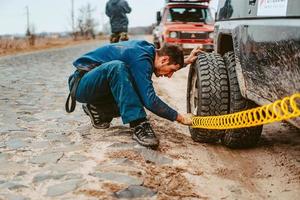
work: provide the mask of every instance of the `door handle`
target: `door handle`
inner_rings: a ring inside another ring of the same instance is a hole
[[[256,0],[249,0],[249,5],[255,6],[254,5],[256,4]]]

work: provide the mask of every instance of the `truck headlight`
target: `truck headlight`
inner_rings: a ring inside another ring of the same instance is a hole
[[[169,34],[170,38],[177,38],[177,32],[171,31]]]
[[[214,39],[214,32],[210,32],[209,34],[209,38],[212,39]]]

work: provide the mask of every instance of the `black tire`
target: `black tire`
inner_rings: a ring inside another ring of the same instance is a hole
[[[229,111],[232,113],[253,108],[258,106],[252,101],[245,99],[241,94],[237,77],[236,69],[236,65],[234,52],[228,52],[223,56],[227,69],[229,81],[230,97],[230,107]],[[231,148],[247,148],[252,147],[256,145],[260,138],[263,126],[258,126],[256,127],[247,128],[239,129],[234,129],[226,130],[224,137],[222,139],[222,143],[227,146]]]
[[[187,92],[187,111],[196,115],[201,116],[223,115],[228,113],[229,106],[228,85],[228,80],[226,68],[223,60],[221,56],[217,54],[213,53],[204,53],[199,55],[195,63],[191,65],[189,72]],[[206,143],[211,143],[218,142],[223,136],[225,131],[215,130],[199,129],[195,129],[189,128],[192,139],[197,142]]]

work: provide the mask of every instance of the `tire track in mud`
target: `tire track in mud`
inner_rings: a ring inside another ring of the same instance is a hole
[[[219,151],[215,151],[213,152],[219,156],[219,161],[224,163],[225,168],[218,168],[215,170],[215,174],[226,179],[229,179],[239,183],[242,187],[247,188],[247,189],[250,193],[254,193],[260,198],[266,198],[262,195],[260,190],[252,180],[257,172],[257,170],[259,167],[255,160],[252,159],[248,157],[245,158],[243,155],[243,152],[231,152],[230,150],[226,149],[225,150]]]

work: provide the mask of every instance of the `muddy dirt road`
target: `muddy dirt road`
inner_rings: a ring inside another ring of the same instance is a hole
[[[110,128],[106,130],[95,130],[90,124],[89,119],[82,111],[79,104],[73,114],[65,114],[64,105],[67,92],[66,79],[73,70],[71,63],[76,57],[87,51],[94,49],[100,44],[95,43],[75,46],[61,49],[55,49],[0,58],[0,195],[0,199],[112,199],[137,197],[137,199],[264,199],[299,199],[300,193],[300,132],[284,122],[265,126],[262,139],[257,148],[245,150],[231,150],[219,144],[215,145],[199,144],[192,141],[187,128],[178,124],[157,117],[149,113],[149,117],[160,140],[160,146],[158,150],[154,151],[141,147],[131,139],[131,132],[127,125],[123,125],[119,119],[114,119]],[[153,79],[158,95],[172,106],[185,113],[185,101],[187,69],[184,69],[174,75],[172,79],[163,78]]]

